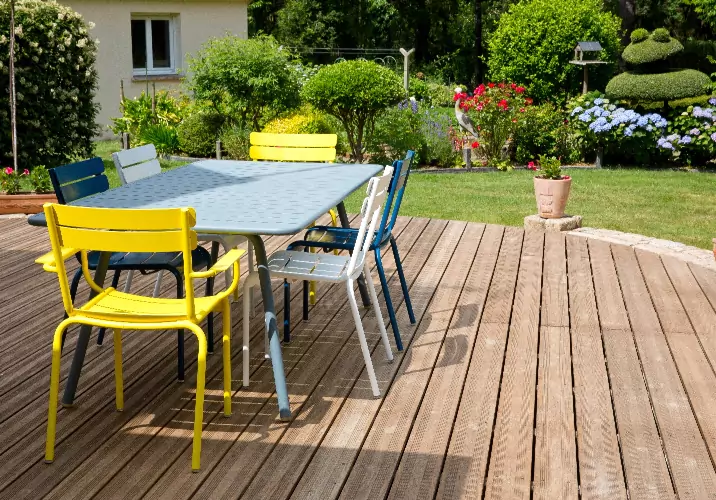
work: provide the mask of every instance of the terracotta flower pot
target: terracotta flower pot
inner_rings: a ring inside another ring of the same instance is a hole
[[[564,217],[565,210],[571,187],[571,178],[556,180],[534,177],[534,184],[538,213],[540,217],[550,219]]]
[[[0,214],[33,214],[41,212],[45,203],[52,202],[56,203],[57,199],[54,193],[39,194],[33,193],[22,193],[12,195],[0,194]]]

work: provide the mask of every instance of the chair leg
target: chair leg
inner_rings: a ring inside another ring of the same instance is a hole
[[[309,287],[309,303],[314,306],[316,302],[316,282],[311,280]],[[308,309],[306,304],[306,308],[304,314],[304,319],[308,320]],[[313,247],[310,248],[310,253],[315,253],[316,249]]]
[[[124,293],[130,293],[131,286],[133,278],[134,272],[135,271],[131,270],[127,273],[127,276],[124,289]]]
[[[403,346],[391,297],[381,258],[380,249],[376,248],[375,255],[376,264],[388,312],[389,318],[394,335],[397,350],[402,352]]]
[[[113,278],[111,283],[111,287],[116,289],[118,285],[119,280],[120,276],[120,272],[121,271],[117,270],[114,273]],[[100,328],[98,335],[97,341],[97,345],[102,345],[106,329],[104,328]]]
[[[70,292],[71,301],[74,302],[81,277],[82,277],[82,271],[80,267],[75,274],[71,283]],[[66,338],[67,333],[65,328],[62,333],[61,342],[61,349],[63,348]],[[68,315],[65,313],[63,319],[67,319]]]
[[[177,332],[177,380],[182,383],[185,379],[185,345],[184,330],[180,328]],[[175,274],[177,290],[177,298],[180,299],[184,298],[183,282],[182,276],[178,272]]]
[[[58,399],[60,372],[61,348],[63,334],[66,328],[70,324],[67,319],[65,320],[56,328],[53,338],[50,392],[49,397],[48,421],[46,437],[45,463],[52,463],[54,459],[54,453]]]
[[[288,280],[284,279],[283,290],[284,288],[284,343],[290,343],[290,304],[291,300],[290,293],[290,284]]]
[[[303,320],[306,321],[309,319],[309,282],[303,280]]]
[[[250,355],[249,351],[250,335],[250,326],[249,311],[251,306],[251,302],[248,293],[251,289],[248,278],[244,284],[243,299],[243,316],[242,320],[243,332],[242,358],[243,378],[243,387],[248,387],[250,375],[249,370],[249,365]]]
[[[191,324],[190,328],[197,338],[198,344],[198,354],[196,387],[195,400],[195,409],[193,433],[192,466],[192,472],[199,472],[200,468],[201,446],[201,436],[203,424],[203,415],[206,365],[207,347],[207,342],[206,337],[202,329],[198,325]]]
[[[372,363],[370,351],[367,344],[358,307],[353,290],[353,280],[346,281],[348,297],[356,327],[358,337],[370,383],[372,392],[374,397],[380,397],[380,392]]]
[[[207,319],[208,343],[208,353],[213,355],[214,349],[213,322],[214,317],[214,313],[210,312]],[[207,267],[207,271],[218,259],[219,242],[212,242],[211,261]],[[215,277],[207,279],[205,296],[209,296],[213,295],[214,283]]]
[[[161,287],[163,275],[163,270],[159,270],[157,274],[155,285],[153,293],[153,297],[158,297],[161,293]]]
[[[122,348],[121,329],[114,329],[113,335],[114,345],[115,380],[116,392],[115,396],[116,400],[116,405],[117,411],[123,411],[124,406],[123,391],[122,355]]]
[[[223,324],[222,341],[223,373],[224,391],[223,395],[224,399],[224,416],[228,418],[231,414],[231,338],[231,322],[230,303],[228,298],[223,300],[222,320]]]
[[[401,286],[403,293],[406,306],[411,324],[415,324],[416,322],[415,316],[413,310],[408,288],[403,271],[402,264],[399,254],[397,244],[394,238],[391,235],[390,241],[398,274],[400,279]]]
[[[256,272],[254,268],[254,257],[253,246],[250,240],[247,245],[248,260],[248,264],[249,274]],[[255,287],[251,286],[248,290],[248,294],[250,309],[250,316],[253,317],[255,310],[255,300],[254,293]],[[238,301],[238,288],[236,294],[237,299]]]
[[[382,342],[386,352],[386,357],[388,361],[393,361],[393,356],[390,344],[388,338],[376,291],[370,271],[370,267],[366,261],[364,264],[364,275],[368,286],[367,286],[374,311],[378,324]]]

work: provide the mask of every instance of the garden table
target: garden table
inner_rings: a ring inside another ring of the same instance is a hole
[[[318,163],[282,163],[272,162],[203,160],[76,201],[71,204],[91,207],[148,209],[153,208],[194,207],[198,219],[194,231],[211,234],[238,234],[246,236],[254,246],[265,312],[265,323],[270,342],[270,353],[281,419],[290,419],[290,410],[266,252],[261,235],[289,235],[303,230],[333,207],[338,207],[342,225],[347,228],[348,223],[343,200],[383,168],[379,165],[349,165]],[[62,401],[65,406],[72,406],[92,327],[82,326]],[[105,252],[101,257],[95,275],[95,281],[102,286],[106,275],[109,253]],[[28,218],[31,225],[46,226],[43,213]]]

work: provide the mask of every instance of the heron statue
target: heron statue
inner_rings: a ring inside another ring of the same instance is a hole
[[[463,112],[460,107],[462,101],[459,97],[455,102],[455,114],[459,125],[465,132],[473,137],[477,140],[478,139],[478,135],[476,130],[474,124],[468,115]],[[462,94],[462,88],[458,87],[454,90],[457,95]]]

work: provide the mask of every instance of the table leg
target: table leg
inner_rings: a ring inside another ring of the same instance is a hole
[[[362,302],[365,307],[369,307],[371,304],[370,297],[368,294],[364,276],[361,274],[357,280],[359,291],[361,296]],[[343,202],[340,202],[337,207],[338,214],[341,225],[344,228],[350,228],[350,223],[348,219],[346,210],[345,206]]]
[[[291,416],[289,401],[280,343],[269,271],[267,265],[268,263],[264,243],[259,235],[247,235],[254,247],[257,268],[260,282],[265,314],[265,323],[269,340],[269,346],[279,409],[279,415],[282,420],[289,420]]]
[[[78,337],[77,344],[62,400],[62,405],[66,407],[73,405],[75,395],[91,333],[92,327],[88,325],[82,325]],[[101,287],[104,283],[111,253],[112,252],[102,252],[98,262],[94,277],[94,281]],[[89,295],[89,301],[98,293],[92,290]]]

